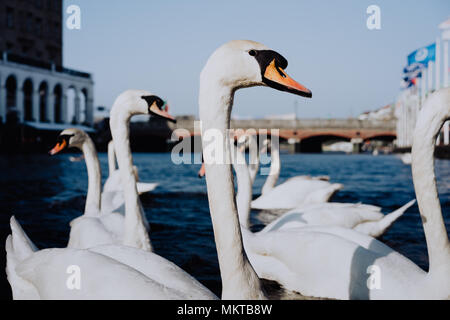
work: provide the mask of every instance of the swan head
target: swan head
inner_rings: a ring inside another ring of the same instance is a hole
[[[282,55],[257,42],[246,40],[235,40],[227,43],[218,48],[209,58],[201,74],[200,78],[202,83],[216,82],[220,85],[236,89],[254,86],[268,86],[278,90],[285,91],[298,95],[306,97],[312,97],[311,91],[288,76],[284,70],[287,68],[288,62]]]
[[[129,119],[131,116],[140,114],[156,116],[172,122],[176,122],[176,120],[173,116],[169,114],[169,106],[166,101],[155,95],[145,90],[126,90],[117,97],[110,112],[110,119],[124,116]]]
[[[69,128],[61,132],[57,139],[57,142],[54,148],[52,148],[49,152],[50,155],[54,155],[60,152],[65,149],[75,147],[81,149],[83,144],[86,140],[88,136],[84,131],[79,129],[73,128]]]
[[[166,101],[162,100],[160,97],[153,95],[148,95],[140,97],[147,103],[148,109],[148,113],[154,116],[156,116],[167,120],[176,123],[176,119],[172,116],[169,113],[169,106]]]

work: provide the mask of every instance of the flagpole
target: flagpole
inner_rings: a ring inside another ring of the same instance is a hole
[[[425,99],[426,93],[426,83],[427,69],[424,69],[422,73],[422,77],[420,81],[421,92],[420,103],[420,108],[418,109],[421,109]]]

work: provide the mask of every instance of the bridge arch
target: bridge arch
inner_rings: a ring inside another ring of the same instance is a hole
[[[350,142],[354,138],[345,134],[333,133],[323,133],[321,134],[315,134],[310,135],[305,138],[301,139],[299,143],[299,148],[296,150],[303,153],[321,153],[323,150],[323,146],[325,143],[344,142]]]
[[[391,142],[397,138],[397,135],[393,132],[384,132],[380,133],[377,133],[369,135],[364,138],[364,141],[370,141],[374,140],[387,141]]]

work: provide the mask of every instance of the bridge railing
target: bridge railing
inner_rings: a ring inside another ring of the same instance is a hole
[[[370,120],[348,119],[305,119],[291,120],[269,119],[254,119],[252,120],[231,120],[231,128],[241,128],[245,129],[249,128],[284,129],[364,129],[387,130],[395,130],[396,126],[396,120]],[[193,130],[194,122],[194,118],[181,117],[177,119],[176,128],[183,128],[189,130]]]

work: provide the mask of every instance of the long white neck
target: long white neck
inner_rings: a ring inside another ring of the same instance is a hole
[[[107,149],[108,156],[108,160],[109,176],[111,177],[114,172],[116,169],[116,158],[114,148],[114,142],[111,140],[108,144],[108,151]]]
[[[279,177],[281,167],[279,149],[279,143],[278,139],[272,139],[271,142],[271,162],[269,174],[262,188],[262,189],[261,193],[264,194],[269,192],[274,188]]]
[[[122,186],[124,191],[125,203],[125,208],[124,245],[140,248],[152,252],[152,248],[146,227],[143,209],[139,198],[136,183],[136,179],[134,173],[129,138],[129,122],[133,112],[129,110],[130,105],[120,105],[120,103],[115,103],[112,109],[110,119],[110,126],[114,144],[114,147],[119,167]]]
[[[415,130],[412,151],[412,171],[415,190],[423,224],[427,244],[429,259],[429,273],[441,272],[439,271],[446,267],[449,271],[450,261],[450,249],[448,237],[443,218],[436,185],[435,169],[434,164],[434,151],[437,136],[443,124],[450,116],[450,88],[446,88],[438,91],[430,96],[419,114]]]
[[[88,189],[85,207],[85,216],[98,216],[101,211],[101,170],[99,162],[97,153],[94,145],[91,139],[86,135],[87,138],[84,141],[81,147],[85,160],[88,176]]]
[[[255,299],[264,298],[259,279],[248,259],[244,250],[235,199],[233,175],[230,163],[230,152],[228,146],[225,150],[226,164],[209,164],[205,157],[206,182],[211,216],[214,232],[222,281],[222,299]],[[202,124],[202,139],[204,144],[206,139],[208,130],[212,129],[222,134],[214,141],[217,145],[225,146],[229,143],[227,130],[230,126],[230,116],[234,93],[232,89],[221,85],[214,80],[202,75],[200,82],[199,107]]]
[[[253,135],[249,137],[250,141],[249,146],[249,167],[248,165],[250,176],[252,186],[254,182],[259,169],[259,153],[257,141],[255,135],[254,137]]]
[[[236,173],[237,187],[237,193],[236,197],[237,209],[241,226],[249,230],[250,222],[250,215],[252,195],[252,183],[250,174],[247,166],[245,157],[244,153],[240,151],[237,147],[233,145],[234,149],[234,154],[237,156],[233,160],[233,166]]]

